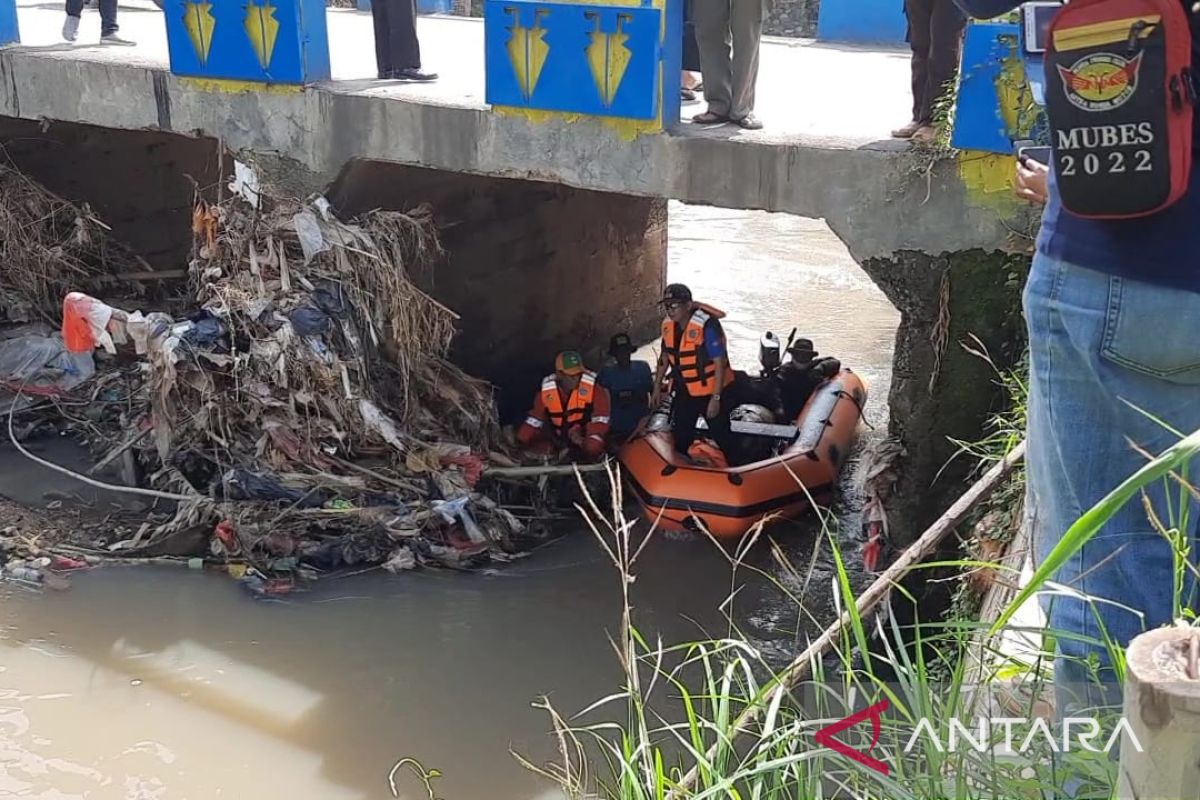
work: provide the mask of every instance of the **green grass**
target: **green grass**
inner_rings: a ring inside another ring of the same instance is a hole
[[[1183,588],[1189,564],[1187,463],[1200,452],[1199,431],[1155,458],[1079,520],[993,627],[961,616],[903,627],[887,613],[857,614],[852,578],[840,551],[831,519],[823,518],[822,544],[830,548],[838,610],[850,610],[850,622],[828,657],[804,665],[804,681],[771,663],[731,625],[731,638],[672,645],[648,641],[633,624],[628,592],[644,542],[621,512],[620,478],[612,473],[612,513],[602,514],[596,502],[580,509],[610,556],[625,597],[620,636],[613,643],[625,680],[619,691],[569,718],[544,701],[558,737],[560,759],[554,765],[533,767],[561,787],[565,797],[604,800],[742,800],[851,797],[872,800],[959,798],[1052,798],[1069,777],[1081,783],[1080,797],[1113,798],[1118,767],[1114,755],[1081,751],[1054,753],[1044,737],[1034,738],[1041,701],[1049,695],[1047,677],[1054,642],[1068,633],[1042,630],[1044,646],[1032,664],[1005,658],[988,643],[986,668],[973,668],[965,655],[970,641],[999,633],[1018,608],[1125,503],[1136,501],[1142,489],[1160,480],[1175,487],[1168,515],[1151,521],[1176,546],[1176,615],[1188,617]],[[977,730],[990,693],[1004,689],[1010,698],[1001,716],[1025,717],[1030,723],[1017,728],[1015,740],[1031,745],[1015,755],[996,751],[1004,729],[989,731],[983,747],[946,748],[951,731]],[[868,722],[839,734],[838,739],[888,763],[887,776],[817,743],[816,732],[833,721],[886,698],[875,747]],[[1023,400],[994,420],[984,441],[962,449],[983,464],[1005,453],[1019,440],[1023,423]],[[980,562],[965,559],[922,565],[923,569],[977,569]],[[1122,649],[1104,636],[1099,643],[1119,671],[1123,662]],[[806,583],[797,596],[778,581],[778,588],[803,609]],[[744,549],[729,557],[734,570],[750,569],[741,559]],[[1015,381],[1014,397],[1022,398],[1024,386],[1015,372],[1004,379]],[[795,578],[802,571],[781,562],[782,572]],[[899,585],[892,591],[914,604]]]

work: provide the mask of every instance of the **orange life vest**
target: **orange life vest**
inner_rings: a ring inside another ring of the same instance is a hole
[[[596,377],[595,373],[588,371],[583,374],[577,387],[572,393],[564,409],[555,374],[549,375],[543,381],[541,390],[542,402],[551,423],[555,430],[560,433],[577,425],[586,425],[590,420],[595,397]]]
[[[704,328],[709,319],[720,319],[724,313],[706,304],[696,304],[696,308],[683,330],[681,341],[676,342],[676,324],[668,317],[662,322],[662,349],[674,371],[680,376],[689,395],[696,397],[708,397],[733,382],[734,376],[731,367],[725,370],[723,384],[718,388],[716,378],[716,367],[709,357],[704,344]]]

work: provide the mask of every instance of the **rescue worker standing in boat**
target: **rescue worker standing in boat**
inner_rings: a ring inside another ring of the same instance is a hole
[[[555,372],[544,379],[531,408],[517,433],[518,442],[531,450],[548,451],[555,447],[566,447],[577,460],[595,461],[604,455],[611,423],[611,405],[609,392],[598,383],[596,374],[585,369],[580,354],[575,351],[563,351],[556,357]]]
[[[729,442],[729,412],[735,405],[735,375],[728,361],[724,332],[719,321],[724,313],[708,305],[695,302],[689,288],[682,284],[669,284],[660,303],[667,310],[662,325],[661,352],[656,373],[651,408],[659,406],[664,381],[669,370],[674,390],[672,413],[672,430],[676,452],[686,455],[696,437],[695,425],[699,417],[705,417],[711,439],[725,451]]]

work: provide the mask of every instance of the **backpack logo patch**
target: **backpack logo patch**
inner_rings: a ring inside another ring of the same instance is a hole
[[[1069,68],[1058,66],[1067,99],[1079,109],[1090,112],[1110,111],[1123,105],[1136,93],[1143,54],[1139,54],[1131,60],[1112,53],[1093,53],[1079,60]]]

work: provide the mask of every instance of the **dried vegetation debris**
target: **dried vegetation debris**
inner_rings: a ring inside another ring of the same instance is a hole
[[[75,295],[76,302],[97,303],[95,338],[112,337],[111,355],[98,350],[95,377],[22,411],[86,437],[101,459],[136,469],[143,485],[179,501],[157,507],[133,537],[106,545],[102,552],[123,556],[167,553],[178,557],[201,555],[272,594],[298,577],[365,564],[396,570],[431,563],[456,567],[512,558],[542,534],[543,500],[536,484],[487,478],[486,466],[515,464],[505,450],[489,385],[462,372],[447,359],[457,316],[411,282],[410,271],[428,271],[442,254],[431,209],[371,212],[347,223],[336,218],[324,198],[302,203],[257,194],[227,196],[219,203],[195,202],[192,258],[175,296],[155,301],[176,312],[136,310]],[[6,201],[28,210],[21,219],[30,241],[21,264],[43,264],[40,279],[0,282],[0,309],[30,307],[48,317],[68,292],[100,276],[130,268],[119,246],[106,244],[102,223],[22,177],[0,167],[0,192],[17,185],[25,197]],[[61,241],[72,215],[85,237]],[[178,552],[186,542],[203,544],[203,553]]]

